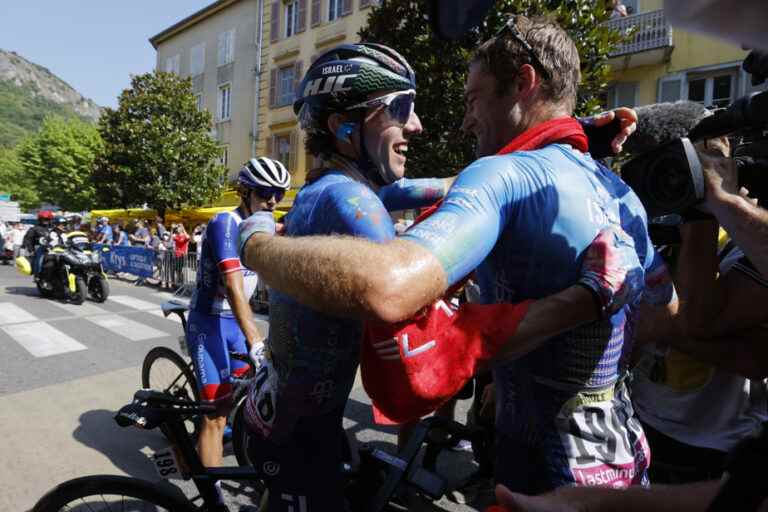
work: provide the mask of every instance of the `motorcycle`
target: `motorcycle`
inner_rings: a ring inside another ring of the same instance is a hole
[[[76,304],[82,304],[88,295],[96,302],[103,302],[107,300],[109,293],[109,284],[102,267],[102,253],[109,252],[109,247],[103,247],[98,251],[83,232],[75,231],[64,235],[64,244],[50,248],[44,258],[41,271],[35,276],[35,282],[41,296],[48,298],[56,296]]]

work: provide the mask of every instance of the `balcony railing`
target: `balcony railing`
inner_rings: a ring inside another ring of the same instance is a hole
[[[672,46],[672,28],[666,20],[663,10],[657,10],[609,20],[606,25],[612,29],[617,30],[622,34],[632,34],[627,42],[619,45],[609,56],[614,57]]]

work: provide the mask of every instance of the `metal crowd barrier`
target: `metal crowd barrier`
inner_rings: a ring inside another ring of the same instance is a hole
[[[197,254],[192,251],[180,257],[176,257],[173,251],[156,251],[156,258],[155,269],[153,278],[158,280],[163,285],[175,289],[196,284],[195,283],[198,264]]]

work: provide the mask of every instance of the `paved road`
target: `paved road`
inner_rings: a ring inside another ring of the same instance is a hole
[[[163,318],[159,305],[170,298],[170,294],[113,280],[110,299],[101,305],[90,302],[77,306],[39,298],[30,278],[18,275],[12,267],[0,266],[0,437],[4,442],[0,467],[0,512],[27,511],[45,491],[64,480],[88,474],[125,474],[153,480],[158,478],[147,456],[168,444],[159,432],[121,429],[111,420],[115,411],[128,402],[139,387],[141,363],[145,354],[154,346],[163,345],[177,349],[180,323]],[[359,441],[377,444],[390,451],[394,450],[394,430],[372,425],[368,399],[358,381],[346,411],[345,428],[353,432]],[[460,478],[473,468],[468,455],[461,453],[441,457],[441,470],[452,479]],[[224,483],[232,511],[254,498],[248,488],[235,483]],[[454,504],[444,498],[437,505],[415,502],[410,510],[441,510],[470,511],[479,509]],[[225,463],[235,465],[234,457],[228,451]],[[193,490],[188,483],[180,482],[189,496]]]

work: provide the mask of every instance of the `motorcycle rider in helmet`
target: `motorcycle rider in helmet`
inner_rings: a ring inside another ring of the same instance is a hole
[[[240,222],[257,211],[270,215],[290,187],[290,174],[281,162],[264,157],[247,161],[239,172],[235,186],[241,200],[237,209],[217,214],[207,225],[202,238],[195,290],[191,299],[187,333],[187,344],[193,360],[201,399],[217,406],[217,412],[203,418],[198,441],[198,449],[203,465],[209,468],[222,465],[223,449],[222,439],[226,425],[226,421],[232,407],[232,387],[230,375],[240,376],[249,368],[247,363],[230,359],[229,352],[251,353],[256,360],[263,354],[262,336],[257,329],[249,303],[258,281],[256,273],[243,267],[238,256],[236,244]]]
[[[28,230],[23,239],[22,245],[26,253],[27,257],[31,259],[32,274],[34,275],[38,273],[41,267],[44,254],[42,247],[43,241],[47,240],[50,231],[53,218],[52,212],[48,210],[40,210],[37,215],[37,224]]]
[[[53,230],[50,231],[47,242],[49,248],[51,248],[65,244],[65,239],[68,229],[68,221],[64,216],[58,215],[53,218]]]

